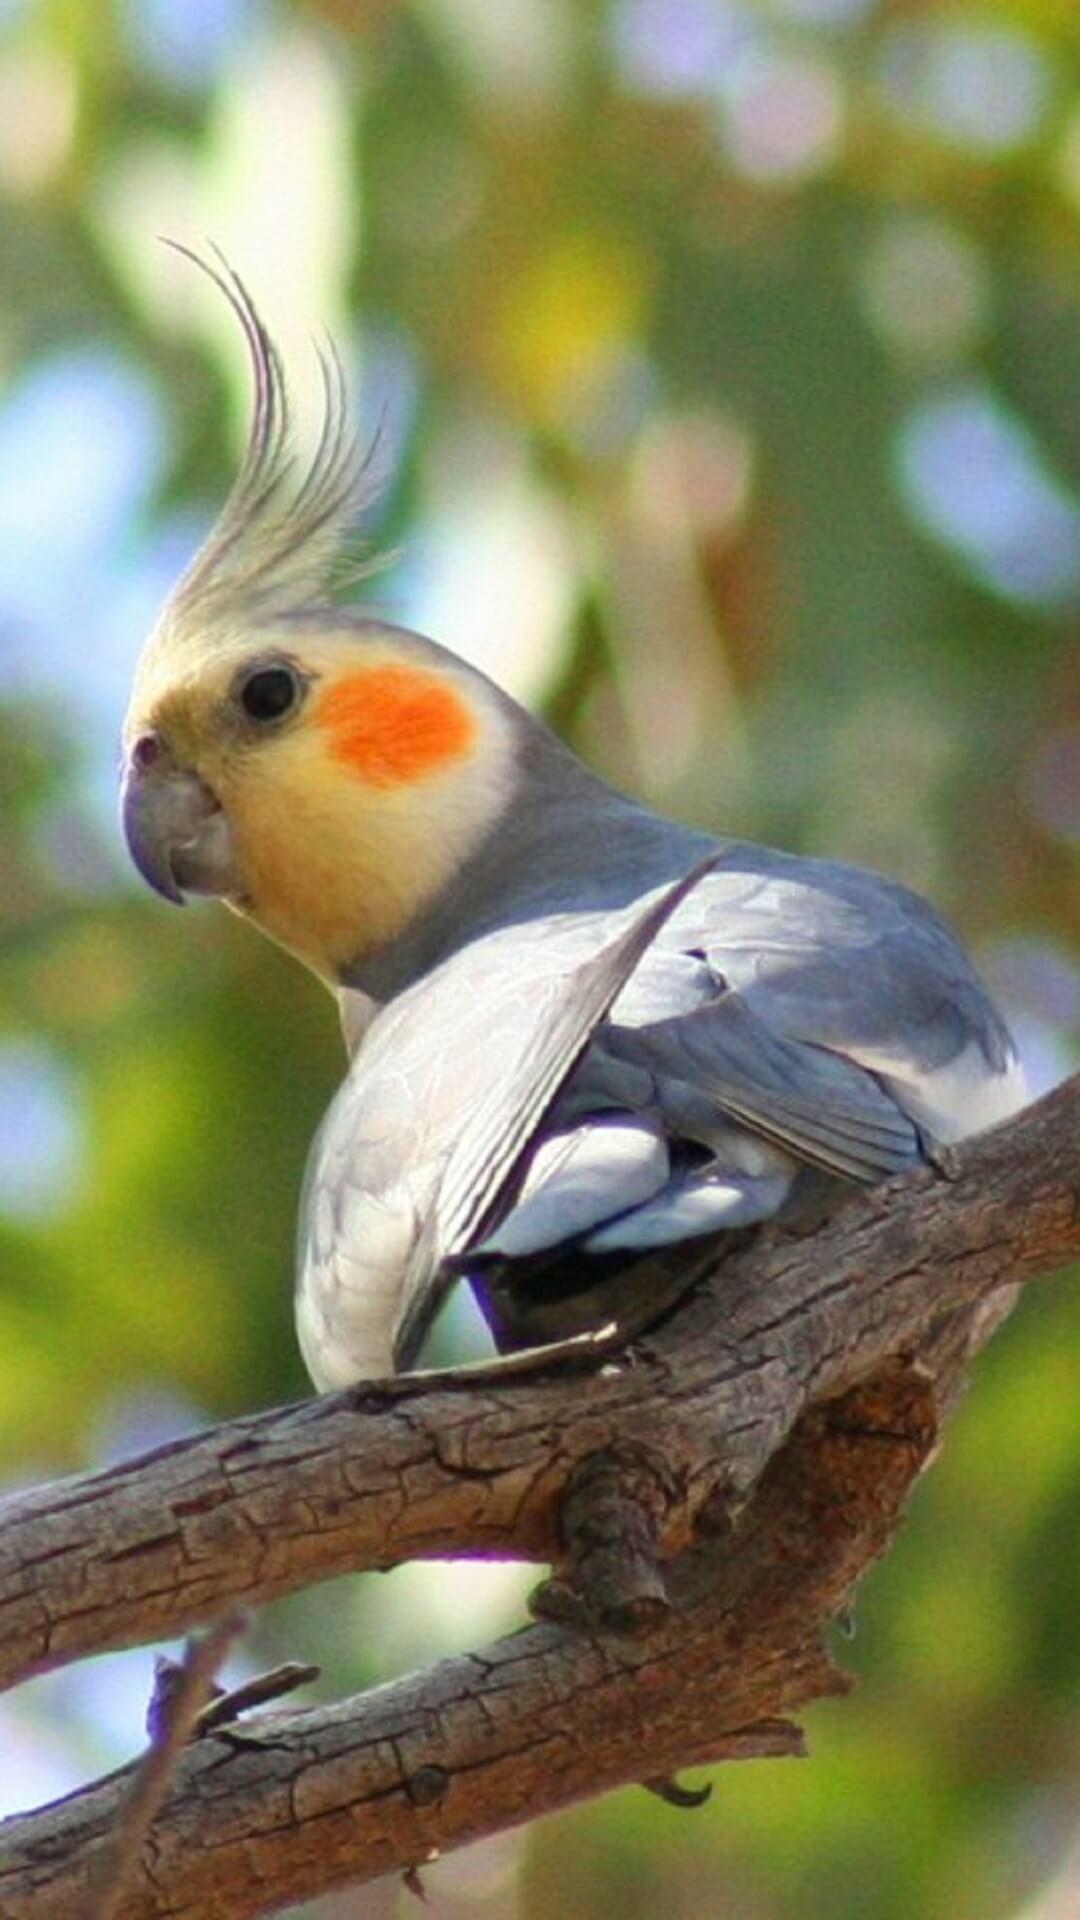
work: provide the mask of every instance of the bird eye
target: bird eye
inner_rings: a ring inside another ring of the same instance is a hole
[[[289,711],[295,703],[299,690],[298,677],[286,666],[275,666],[259,669],[248,678],[240,690],[240,702],[248,717],[258,722],[266,722],[279,719]]]

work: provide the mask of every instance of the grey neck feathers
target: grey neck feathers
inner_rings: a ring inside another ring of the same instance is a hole
[[[543,727],[521,715],[518,782],[505,810],[453,879],[388,947],[362,956],[343,971],[341,983],[385,1004],[461,947],[495,929],[567,911],[616,909],[686,871],[712,845],[708,837],[657,816],[608,787]]]

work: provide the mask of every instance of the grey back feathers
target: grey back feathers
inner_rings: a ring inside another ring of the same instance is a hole
[[[370,1026],[313,1154],[300,1256],[297,1323],[314,1379],[324,1387],[415,1362],[421,1338],[453,1274],[520,1271],[522,1286],[539,1285],[547,1268],[586,1273],[598,1259],[630,1261],[679,1239],[749,1225],[791,1205],[810,1169],[837,1183],[872,1181],[917,1165],[930,1138],[951,1139],[1003,1118],[1024,1101],[1023,1080],[1006,1030],[957,942],[932,910],[906,890],[860,870],[737,844],[713,850],[715,864],[661,922],[604,1016],[592,1011],[586,1051],[567,1011],[586,1008],[588,971],[620,932],[656,909],[660,886],[700,857],[701,839],[592,785],[574,794],[578,833],[550,865],[521,821],[465,896],[458,889],[438,962],[404,981]],[[526,1098],[532,1052],[558,1031],[573,1032],[577,1063],[543,1112]],[[449,1169],[465,1165],[474,1207],[460,1214]],[[537,827],[544,795],[526,788],[516,804]],[[637,899],[628,876],[638,862]]]

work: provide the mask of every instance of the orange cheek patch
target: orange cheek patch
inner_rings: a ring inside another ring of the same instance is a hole
[[[419,669],[399,664],[387,664],[356,672],[334,683],[321,694],[314,709],[314,720],[327,734],[332,755],[374,787],[388,788],[417,781],[465,754],[475,740],[476,722],[464,700],[449,684]]]

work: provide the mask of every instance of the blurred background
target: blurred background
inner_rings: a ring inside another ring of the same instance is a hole
[[[1074,0],[21,0],[0,0],[0,1475],[8,1486],[99,1463],[208,1422],[307,1392],[290,1325],[291,1234],[305,1147],[343,1066],[333,1010],[322,989],[217,907],[173,912],[135,883],[114,827],[117,736],[133,659],[157,606],[220,504],[244,439],[247,399],[240,345],[213,290],[154,236],[219,243],[252,286],[309,397],[319,328],[340,341],[385,481],[363,537],[396,559],[364,587],[368,603],[457,647],[547,714],[598,767],[668,810],[723,831],[868,862],[926,889],[963,930],[1011,1017],[1039,1091],[1075,1065],[1080,1024],[1080,17]],[[1033,1291],[990,1352],[896,1551],[866,1587],[845,1663],[862,1677],[856,1697],[811,1715],[812,1761],[727,1769],[706,1811],[679,1816],[637,1790],[443,1862],[425,1877],[436,1920],[787,1920],[1065,1920],[1080,1914],[1080,1293],[1063,1283]],[[419,1568],[317,1590],[261,1615],[242,1660],[318,1659],[327,1699],[518,1622],[529,1571]],[[0,1704],[0,1808],[35,1804],[126,1758],[140,1745],[153,1652],[142,1649],[39,1682]],[[390,1882],[318,1913],[405,1916],[413,1897]],[[442,1352],[476,1345],[465,1301],[442,1332]]]

